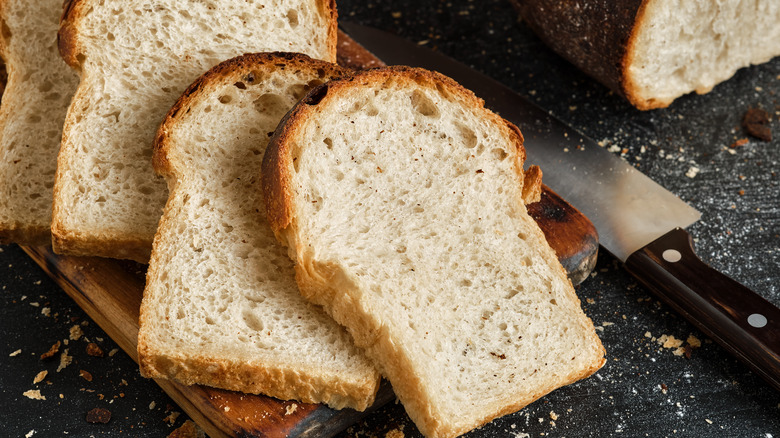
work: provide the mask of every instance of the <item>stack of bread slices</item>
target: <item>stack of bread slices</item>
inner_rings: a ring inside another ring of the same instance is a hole
[[[372,404],[382,376],[387,378],[412,419],[427,437],[453,437],[517,410],[557,388],[591,375],[604,364],[604,350],[557,258],[524,205],[539,198],[538,173],[523,171],[525,155],[521,130],[483,107],[481,100],[446,76],[406,66],[357,71],[336,65],[336,9],[332,0],[281,1],[237,0],[209,1],[71,0],[61,9],[59,0],[7,0],[0,3],[0,51],[8,69],[8,85],[0,107],[0,241],[34,245],[52,243],[55,253],[131,259],[149,264],[140,316],[139,361],[143,375],[364,411]]]

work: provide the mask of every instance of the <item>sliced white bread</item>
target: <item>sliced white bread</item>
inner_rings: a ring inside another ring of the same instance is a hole
[[[563,2],[550,2],[542,0],[513,0],[525,21],[548,45],[577,66],[628,99],[636,108],[649,109],[666,107],[677,98],[691,92],[706,93],[719,83],[732,77],[738,69],[754,64],[765,63],[780,53],[780,0],[739,1],[629,0],[598,2],[591,0],[578,0]]]
[[[358,345],[373,359],[422,433],[429,437],[453,437],[518,409],[557,388],[590,375],[604,365],[604,350],[564,271],[542,233],[524,207],[523,139],[518,129],[483,107],[482,101],[450,79],[425,70],[395,67],[368,71],[318,87],[293,108],[276,131],[263,159],[263,188],[271,226],[295,263],[297,284],[306,298],[320,305],[349,330]]]
[[[301,52],[319,59],[335,61],[336,36],[334,4],[329,0],[281,0],[270,3],[257,0],[196,1],[166,0],[151,2],[143,0],[110,1],[96,0],[71,0],[66,6],[59,33],[60,50],[65,61],[79,71],[81,80],[65,123],[55,185],[52,229],[54,251],[63,254],[90,255],[148,261],[154,235],[167,195],[164,180],[155,176],[151,166],[152,144],[156,130],[166,113],[189,84],[219,62],[244,53],[274,50]]]
[[[65,63],[58,54],[57,33],[63,0],[2,0],[0,4],[0,53],[8,73],[7,84],[0,106],[0,244],[16,243],[35,246],[51,244],[51,219],[52,191],[63,123],[69,103],[78,83],[78,76]]]
[[[141,309],[138,348],[141,373],[148,377],[173,379],[186,384],[201,384],[250,393],[261,393],[280,398],[364,410],[374,399],[380,375],[351,340],[347,332],[319,308],[305,301],[296,287],[293,265],[265,219],[260,177],[261,160],[269,138],[282,116],[311,88],[345,72],[341,67],[298,54],[267,53],[242,56],[219,64],[196,81],[170,110],[155,139],[154,166],[166,178],[170,193],[154,244]]]

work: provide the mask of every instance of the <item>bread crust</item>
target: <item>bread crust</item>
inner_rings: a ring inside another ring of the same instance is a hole
[[[140,308],[141,329],[138,342],[139,363],[142,375],[146,377],[173,379],[186,385],[199,384],[250,393],[260,393],[283,399],[294,399],[309,403],[325,403],[336,408],[347,407],[362,411],[372,404],[380,383],[378,372],[362,380],[350,381],[338,375],[329,375],[319,369],[305,370],[299,365],[291,367],[287,364],[244,360],[221,356],[205,355],[192,356],[155,348],[143,327],[145,321],[149,321],[151,312],[146,298]],[[186,90],[167,114],[155,137],[153,159],[156,172],[166,177],[170,187],[169,201],[166,205],[155,240],[155,248],[166,236],[164,231],[177,223],[169,202],[177,196],[177,180],[183,176],[184,166],[178,160],[171,135],[192,106],[221,85],[240,81],[250,85],[256,80],[276,69],[296,69],[312,71],[324,77],[346,76],[351,71],[334,64],[314,59],[300,53],[273,52],[248,54],[227,60],[214,67],[200,77]],[[147,286],[165,270],[155,249],[147,273]]]
[[[392,384],[408,413],[423,434],[432,437],[453,437],[486,423],[499,416],[514,412],[562,385],[574,382],[590,375],[604,364],[604,352],[591,323],[589,328],[593,333],[593,341],[601,350],[601,358],[586,369],[573,375],[569,375],[510,405],[496,406],[473,423],[463,426],[449,424],[435,406],[430,403],[408,355],[404,352],[402,343],[392,337],[383,323],[364,307],[360,299],[362,292],[339,265],[318,261],[310,248],[298,239],[297,216],[292,183],[295,151],[291,149],[305,120],[319,110],[318,104],[339,94],[340,89],[350,87],[357,83],[370,84],[393,80],[433,84],[437,82],[444,85],[438,90],[456,95],[471,105],[484,108],[483,101],[450,79],[436,73],[408,67],[387,67],[358,73],[351,77],[330,82],[312,91],[287,114],[272,138],[263,160],[263,187],[269,221],[278,239],[289,247],[290,255],[296,262],[296,280],[303,296],[316,304],[323,306],[334,319],[348,329],[356,344],[365,350]],[[524,184],[523,164],[525,153],[522,136],[516,126],[489,112],[494,122],[507,126],[509,135],[518,150],[518,161],[515,165],[518,186]],[[541,174],[533,170],[528,182],[535,186]],[[566,273],[556,260],[560,277],[566,278]],[[546,257],[555,259],[554,253],[550,249]],[[571,290],[573,300],[579,305],[579,300]],[[525,199],[517,198],[516,202],[522,206]]]
[[[542,0],[512,0],[523,19],[545,44],[584,72],[625,98],[633,105],[642,110],[666,107],[672,100],[646,100],[639,96],[637,86],[629,79],[628,68],[633,58],[632,53],[639,24],[644,18],[644,13],[650,0],[572,0],[564,2],[550,2]]]

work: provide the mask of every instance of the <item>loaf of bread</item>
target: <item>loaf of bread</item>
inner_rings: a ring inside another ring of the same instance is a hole
[[[605,353],[590,320],[584,315],[569,279],[524,204],[523,139],[517,128],[483,107],[483,102],[448,78],[422,69],[391,67],[363,72],[316,88],[291,110],[276,130],[263,161],[263,188],[270,225],[295,262],[297,283],[304,297],[323,307],[350,332],[356,342],[378,366],[420,431],[428,437],[453,437],[520,408],[555,389],[588,376],[603,366]]]
[[[154,168],[167,179],[170,192],[155,240],[141,308],[138,349],[141,372],[148,377],[173,379],[186,384],[202,384],[245,392],[363,410],[370,405],[378,388],[379,374],[342,328],[321,309],[305,301],[297,289],[293,265],[267,224],[262,198],[260,168],[265,147],[280,118],[311,88],[347,71],[338,66],[297,54],[250,54],[221,63],[196,81],[170,110],[157,134],[154,152]]]
[[[677,98],[690,92],[707,93],[717,84],[730,78],[740,68],[769,61],[780,53],[780,0],[739,1],[625,0],[614,1],[580,0],[553,2],[538,0],[513,0],[523,19],[547,45],[584,71],[630,101],[636,107],[643,110],[666,107]]]
[[[124,1],[70,0],[66,5],[59,33],[59,48],[64,59],[80,73],[80,82],[65,122],[54,193],[52,234],[54,251],[59,253],[133,259],[142,262],[148,262],[154,235],[167,195],[164,181],[154,175],[151,164],[152,146],[155,132],[166,113],[188,85],[218,62],[244,53],[274,50],[301,52],[319,59],[336,61],[336,6],[329,0],[279,1],[271,3],[254,0],[203,1],[199,0]]]
[[[0,54],[8,74],[6,87],[0,107],[0,244],[17,243],[25,245],[42,246],[51,244],[51,219],[52,191],[63,123],[70,99],[78,84],[78,77],[64,62],[58,54],[56,38],[63,0],[0,0],[0,20],[2,27],[0,34]]]

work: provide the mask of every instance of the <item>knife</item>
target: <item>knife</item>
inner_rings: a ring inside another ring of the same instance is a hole
[[[780,391],[780,309],[759,295],[701,261],[695,253],[692,238],[685,229],[701,217],[699,212],[621,159],[499,82],[442,54],[384,31],[348,22],[340,22],[340,27],[353,39],[386,63],[421,67],[439,72],[452,78],[484,100],[486,106],[521,128],[524,137],[528,164],[536,164],[543,170],[545,183],[591,220],[598,231],[601,246],[621,261],[628,272],[694,325],[747,365],[776,389]]]

